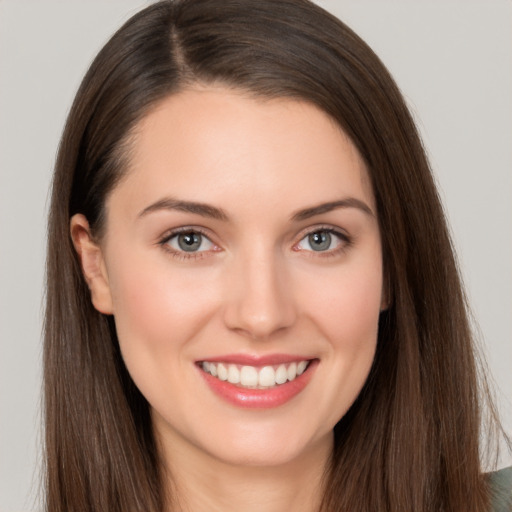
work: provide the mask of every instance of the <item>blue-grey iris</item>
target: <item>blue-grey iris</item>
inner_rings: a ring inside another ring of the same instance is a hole
[[[202,241],[202,235],[199,233],[189,232],[191,233],[185,233],[178,235],[177,240],[179,246],[183,251],[190,252],[194,252],[198,250],[201,245]]]
[[[318,231],[313,233],[308,236],[308,240],[311,248],[315,251],[324,251],[328,249],[331,245],[331,238],[332,238],[330,233],[326,231]]]

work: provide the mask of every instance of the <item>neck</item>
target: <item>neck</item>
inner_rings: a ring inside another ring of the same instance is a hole
[[[251,466],[231,464],[213,457],[192,446],[175,449],[162,442],[171,498],[167,511],[192,512],[262,512],[287,512],[291,510],[295,512],[318,512],[323,494],[323,479],[332,450],[333,438],[323,440],[295,459],[278,465],[266,466]]]

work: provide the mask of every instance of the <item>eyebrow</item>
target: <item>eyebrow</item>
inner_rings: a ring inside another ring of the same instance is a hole
[[[315,206],[300,210],[295,213],[291,217],[293,221],[300,221],[341,208],[355,208],[372,217],[375,216],[370,207],[364,202],[356,198],[351,197],[340,200],[320,204]]]
[[[150,213],[162,210],[175,210],[199,215],[208,218],[224,221],[228,221],[230,219],[223,209],[208,204],[197,202],[187,201],[168,197],[159,200],[153,203],[140,212],[138,216],[140,218],[145,216]],[[354,198],[345,198],[345,199],[324,203],[297,211],[291,216],[291,220],[296,222],[305,220],[318,215],[342,208],[355,208],[370,216],[374,216],[373,212],[369,206],[361,200]]]
[[[150,213],[161,210],[175,210],[199,215],[205,217],[224,221],[228,221],[228,216],[222,209],[203,203],[180,200],[172,198],[164,198],[152,204],[147,207],[139,213],[138,218],[143,217]]]

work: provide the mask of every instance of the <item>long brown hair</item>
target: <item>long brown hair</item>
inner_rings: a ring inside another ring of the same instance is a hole
[[[443,211],[418,133],[396,84],[373,51],[342,22],[307,0],[178,0],[158,2],[132,17],[101,50],[83,80],[67,120],[56,163],[49,221],[44,366],[45,390],[46,508],[50,512],[163,511],[165,500],[159,455],[153,436],[148,404],[129,377],[120,355],[113,320],[94,309],[68,232],[71,215],[83,213],[98,238],[103,232],[105,199],[122,175],[130,154],[130,135],[139,120],[162,99],[194,83],[219,83],[264,97],[287,97],[310,101],[335,119],[355,144],[367,164],[376,197],[390,307],[381,315],[376,356],[368,380],[353,406],[335,427],[335,449],[326,475],[323,511],[488,511],[488,494],[481,471],[479,441],[482,388],[478,388],[478,373],[466,305]]]

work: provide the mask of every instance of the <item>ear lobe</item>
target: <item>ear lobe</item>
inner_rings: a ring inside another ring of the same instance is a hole
[[[104,314],[112,314],[113,312],[111,292],[103,254],[99,245],[94,239],[91,233],[88,221],[84,215],[80,214],[76,214],[71,218],[70,225],[70,232],[74,247],[79,257],[83,274],[91,293],[91,300],[95,308],[100,312]]]

